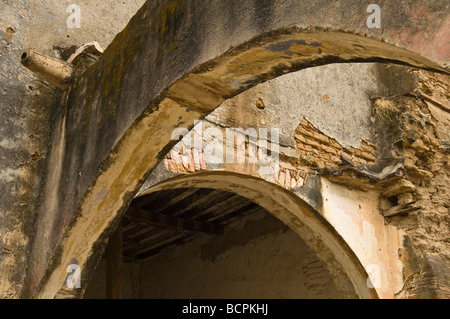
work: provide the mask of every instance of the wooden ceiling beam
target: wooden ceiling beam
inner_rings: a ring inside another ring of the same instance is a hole
[[[152,245],[144,246],[140,250],[135,250],[129,253],[126,258],[131,261],[142,260],[146,258],[150,257],[163,250],[164,249],[175,246],[180,243],[184,240],[195,235],[183,233],[178,233],[177,235],[173,236],[162,241],[160,241]]]
[[[200,189],[195,189],[193,188],[189,189],[179,189],[179,193],[173,197],[168,199],[166,198],[168,197],[163,197],[158,201],[158,205],[155,205],[153,209],[151,210],[155,213],[160,213],[164,211],[166,209],[189,197],[190,197],[195,193],[196,193],[203,190]]]
[[[185,232],[201,233],[221,235],[225,234],[223,226],[216,224],[203,222],[182,218],[160,214],[155,213],[144,209],[133,207],[129,207],[124,217],[140,222],[144,222],[154,227],[169,228]]]
[[[229,214],[246,207],[255,205],[257,205],[252,202],[244,199],[240,202],[238,201],[229,207],[225,209],[219,211],[211,217],[205,220],[207,221],[204,222],[210,223],[222,218],[226,217]]]

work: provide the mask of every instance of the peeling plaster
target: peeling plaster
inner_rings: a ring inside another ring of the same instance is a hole
[[[395,294],[402,285],[402,264],[397,253],[403,237],[400,231],[391,226],[385,226],[384,218],[379,210],[378,193],[374,192],[366,192],[348,189],[343,186],[332,183],[323,178],[322,183],[323,209],[322,213],[324,216],[349,245],[358,257],[362,264],[371,275],[372,283],[381,298],[394,298]]]

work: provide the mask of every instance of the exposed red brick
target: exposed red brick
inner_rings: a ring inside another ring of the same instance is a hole
[[[305,137],[303,136],[305,135],[300,134],[296,134],[295,133],[294,138],[297,142],[305,143],[306,141]]]
[[[177,173],[178,173],[177,165],[176,165],[172,159],[168,159],[168,161],[167,159],[168,165],[170,169],[170,171]]]
[[[193,150],[193,154],[194,162],[195,171],[200,171],[201,169],[201,158],[199,152],[199,150],[194,148]]]
[[[376,161],[376,157],[371,153],[367,152],[362,152],[361,155],[362,158],[367,160],[371,162],[375,162]]]
[[[321,146],[320,145],[317,141],[308,138],[308,140],[307,138],[305,144],[309,145],[318,150],[320,150]]]
[[[284,184],[285,188],[289,189],[291,186],[291,175],[289,169],[286,169],[285,180]]]
[[[329,142],[330,146],[340,151],[344,150],[343,149],[343,147],[334,139],[330,139]]]
[[[321,145],[321,150],[322,150],[330,154],[337,155],[337,153],[338,153],[336,149],[325,145]]]
[[[190,152],[190,156],[189,171],[191,172],[195,172],[195,165],[194,160],[193,149],[190,149],[189,152]]]

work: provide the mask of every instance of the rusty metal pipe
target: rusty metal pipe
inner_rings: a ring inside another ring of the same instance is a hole
[[[20,54],[19,59],[20,63],[27,68],[38,75],[43,79],[61,89],[65,90],[69,89],[74,80],[75,74],[73,65],[67,62],[57,58],[47,56],[30,49]]]

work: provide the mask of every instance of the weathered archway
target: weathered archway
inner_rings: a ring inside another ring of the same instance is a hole
[[[300,198],[281,187],[261,179],[246,175],[229,172],[202,172],[169,179],[152,187],[139,195],[141,196],[159,191],[177,188],[207,188],[221,190],[238,194],[254,202],[269,212],[288,226],[305,241],[316,254],[328,270],[337,288],[345,298],[378,298],[376,290],[367,286],[368,275],[358,258],[345,241],[323,217]]]
[[[44,298],[54,296],[65,280],[67,264],[76,256],[82,267],[95,261],[103,241],[123,210],[132,199],[143,181],[168,150],[172,130],[177,127],[191,127],[195,120],[203,117],[225,100],[257,84],[285,73],[321,64],[351,61],[393,61],[448,73],[448,45],[446,41],[448,26],[448,6],[436,0],[433,5],[419,0],[402,7],[403,1],[379,1],[385,13],[383,29],[368,29],[365,23],[366,7],[352,1],[344,1],[340,4],[320,1],[300,6],[294,1],[219,1],[208,7],[203,1],[163,1],[158,4],[147,2],[121,34],[115,40],[98,63],[80,78],[68,96],[68,107],[61,112],[53,142],[53,150],[49,160],[51,172],[47,183],[29,275],[26,295]],[[420,15],[432,29],[425,30],[413,21]],[[237,12],[253,19],[244,18],[235,23]],[[406,29],[402,27],[406,21],[412,25]],[[229,19],[227,24],[219,24],[223,19]]]

